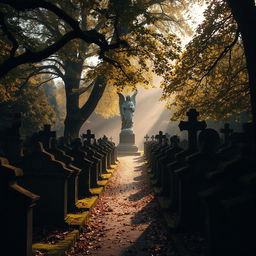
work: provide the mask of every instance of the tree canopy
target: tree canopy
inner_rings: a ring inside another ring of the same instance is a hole
[[[250,110],[250,102],[248,80],[248,75],[246,67],[246,61],[241,37],[236,24],[229,7],[225,1],[217,0],[219,1],[211,1],[204,13],[205,19],[203,23],[199,26],[194,37],[181,55],[174,68],[165,74],[165,80],[163,84],[163,98],[168,100],[167,107],[175,111],[172,118],[175,120],[184,116],[187,110],[192,107],[200,111],[203,118],[211,118],[219,120],[225,119],[235,113],[239,113]]]

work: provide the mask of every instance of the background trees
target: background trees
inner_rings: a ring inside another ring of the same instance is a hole
[[[81,126],[95,109],[107,86],[115,86],[119,91],[127,86],[135,90],[138,84],[148,87],[150,73],[153,72],[159,75],[170,69],[173,60],[177,57],[179,49],[177,37],[173,34],[174,27],[185,30],[187,25],[182,21],[182,15],[185,7],[189,1],[166,1],[162,0],[142,1],[134,1],[126,0],[121,2],[116,0],[106,1],[89,1],[54,1],[54,5],[44,1],[35,2],[30,0],[25,6],[15,4],[15,1],[11,1],[1,9],[4,15],[2,25],[8,29],[3,31],[6,37],[12,44],[8,58],[3,60],[5,65],[14,59],[16,64],[20,63],[17,58],[29,54],[32,62],[43,58],[43,62],[32,70],[31,77],[45,73],[52,77],[60,77],[65,85],[66,101],[65,138],[77,137]],[[18,49],[15,50],[15,39],[24,52],[17,56]],[[86,101],[81,103],[81,94],[90,92]],[[16,10],[24,11],[17,16]],[[12,14],[8,16],[10,5]],[[40,58],[34,57],[40,53]],[[71,32],[73,41],[69,36]],[[14,40],[9,36],[13,34]],[[33,8],[33,10],[23,10]],[[74,38],[84,39],[79,40]]]
[[[188,108],[194,107],[199,110],[204,118],[210,118],[222,120],[235,113],[239,113],[250,110],[250,102],[248,82],[248,74],[246,68],[246,62],[242,40],[235,21],[232,15],[229,7],[225,1],[212,1],[207,8],[204,14],[205,18],[204,22],[199,26],[193,39],[188,45],[173,69],[166,74],[167,78],[164,84],[164,99],[169,99],[168,106],[171,109],[175,109],[173,119],[179,118],[185,114]]]

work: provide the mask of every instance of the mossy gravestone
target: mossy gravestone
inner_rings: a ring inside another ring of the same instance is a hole
[[[2,224],[1,225],[2,234],[1,243],[1,251],[6,255],[32,256],[32,213],[36,202],[39,198],[39,196],[30,192],[16,183],[17,178],[23,175],[22,170],[10,165],[7,159],[0,157],[0,190],[1,206],[0,208]]]
[[[45,151],[41,143],[36,140],[34,142],[34,148],[32,152],[24,157],[22,164],[22,167],[24,171],[24,175],[21,180],[21,184],[30,190],[40,195],[41,199],[38,206],[35,210],[34,220],[36,225],[63,225],[65,224],[64,220],[66,216],[67,212],[67,189],[68,179],[71,175],[73,171],[65,167],[64,163],[56,160],[53,155]]]

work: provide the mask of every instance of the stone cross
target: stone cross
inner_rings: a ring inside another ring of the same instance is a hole
[[[153,134],[151,137],[152,142],[153,140],[154,142],[155,137]]]
[[[41,131],[39,131],[39,140],[42,142],[45,149],[49,149],[50,145],[50,140],[52,137],[56,137],[56,131],[51,131],[51,125],[47,124],[45,126],[44,124],[44,129]]]
[[[91,139],[95,139],[95,135],[91,133],[91,131],[92,130],[88,129],[86,134],[83,134],[83,138],[85,138],[90,145],[91,143]]]
[[[149,137],[147,133],[145,137],[144,137],[146,141],[147,142],[150,137]]]
[[[224,136],[224,144],[228,144],[230,135],[233,133],[233,129],[230,129],[230,125],[227,123],[225,123],[224,126],[224,128],[220,129],[220,134],[221,132]]]
[[[187,113],[186,115],[188,116],[188,121],[182,121],[179,123],[179,127],[181,131],[186,130],[188,131],[188,138],[189,148],[193,150],[196,150],[197,148],[197,132],[206,128],[207,126],[206,122],[204,121],[199,122],[197,119],[199,112],[196,111],[196,109],[190,109]]]
[[[162,144],[163,139],[167,138],[165,137],[167,136],[162,134],[164,133],[161,131],[159,131],[159,134],[154,137],[158,140],[159,144]]]

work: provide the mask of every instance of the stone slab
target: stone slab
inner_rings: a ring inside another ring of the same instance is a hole
[[[139,156],[142,154],[140,152],[136,152],[124,151],[118,151],[118,156]]]

